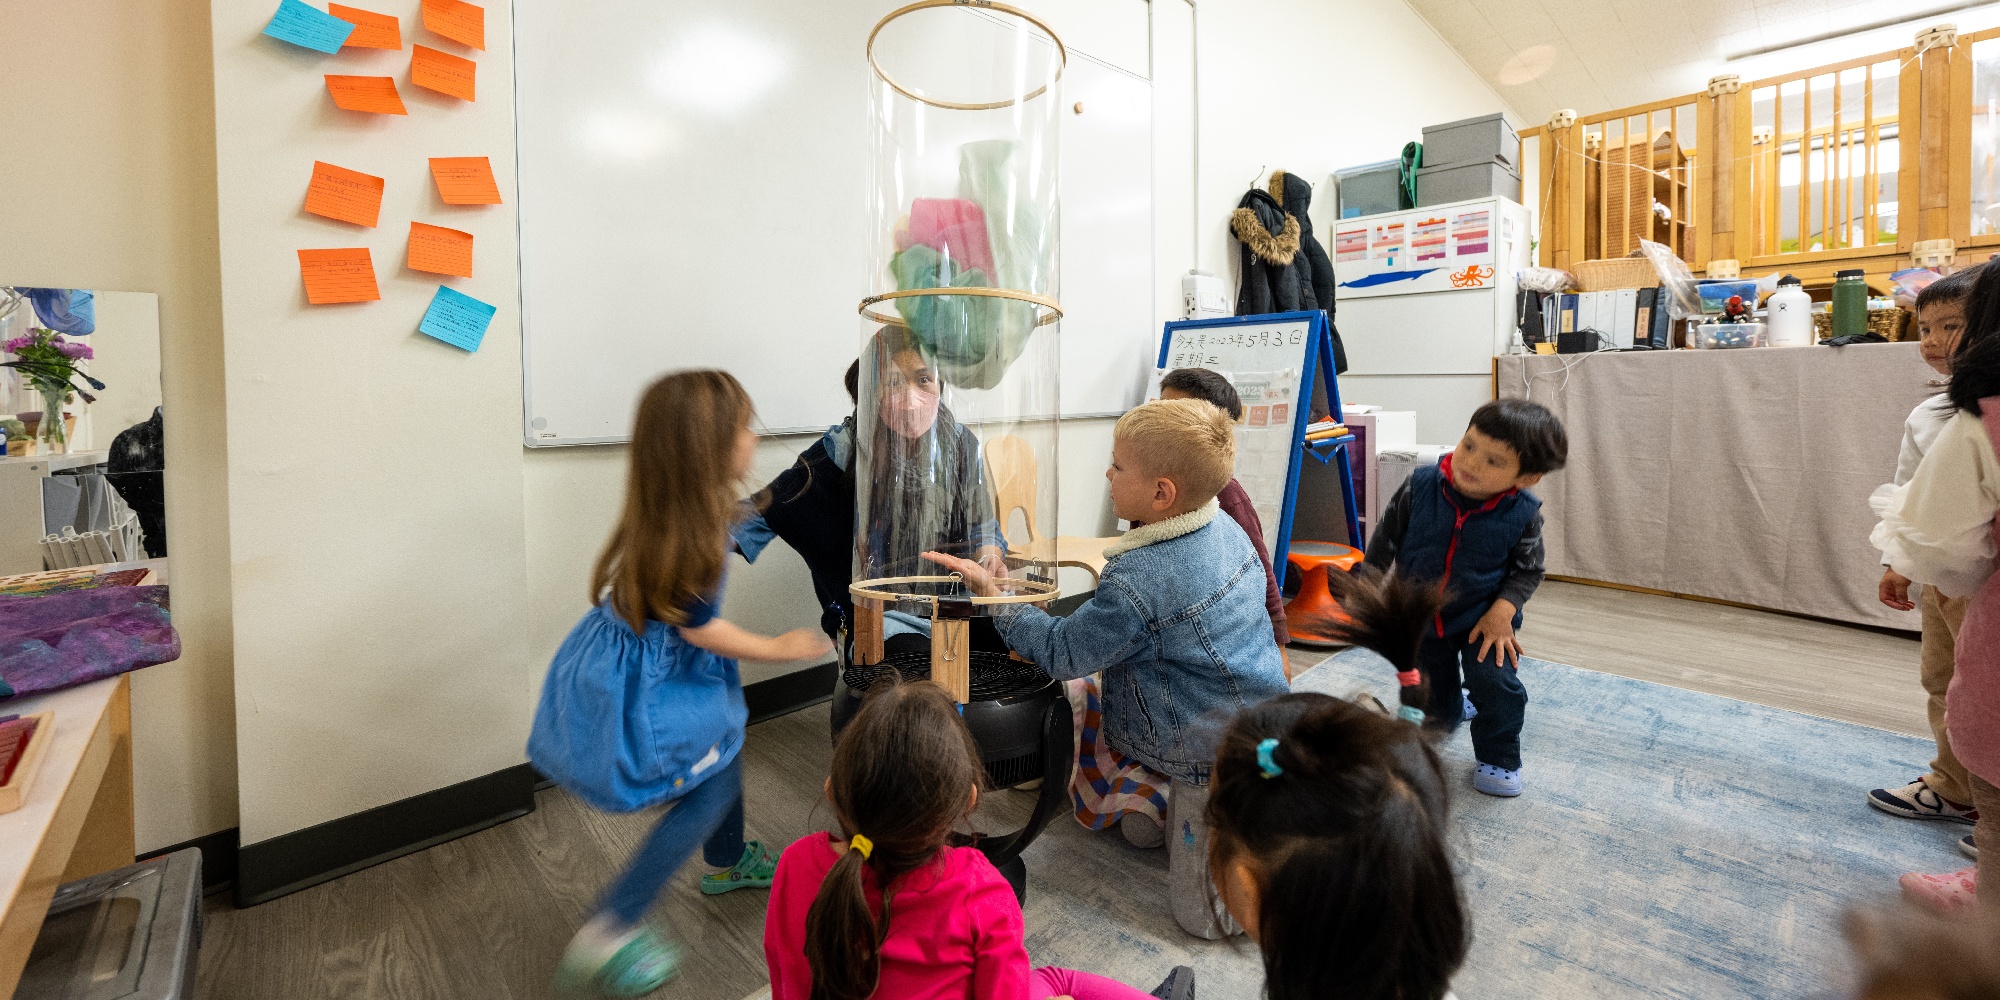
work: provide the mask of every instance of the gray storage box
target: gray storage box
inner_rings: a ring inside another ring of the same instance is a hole
[[[1423,128],[1424,166],[1446,167],[1480,163],[1497,162],[1518,174],[1521,168],[1519,138],[1513,127],[1506,121],[1503,114],[1491,115]]]
[[[1522,182],[1520,176],[1494,161],[1455,166],[1423,167],[1417,171],[1417,208],[1500,196],[1519,203],[1522,193]]]
[[[1338,217],[1343,219],[1398,211],[1405,207],[1400,203],[1401,165],[1400,160],[1389,160],[1335,171]]]
[[[162,857],[62,885],[57,890],[14,996],[18,1000],[184,1000],[193,996],[201,927],[202,871],[200,850],[191,847]]]

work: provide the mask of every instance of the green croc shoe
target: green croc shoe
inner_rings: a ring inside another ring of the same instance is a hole
[[[683,951],[676,942],[663,938],[651,929],[641,929],[602,962],[566,952],[558,967],[555,984],[559,991],[572,994],[593,993],[619,998],[640,997],[657,990],[677,974]]]
[[[701,890],[704,894],[717,895],[743,888],[771,888],[777,862],[759,841],[748,841],[738,861],[727,870],[704,876],[701,883]]]

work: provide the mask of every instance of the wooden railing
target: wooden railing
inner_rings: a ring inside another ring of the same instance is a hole
[[[1928,29],[1908,48],[1745,83],[1733,76],[1715,78],[1706,92],[1586,117],[1560,113],[1549,124],[1521,132],[1538,162],[1531,178],[1541,217],[1540,262],[1549,267],[1629,254],[1641,237],[1671,246],[1698,272],[1713,260],[1736,260],[1745,273],[1793,272],[1811,284],[1828,281],[1836,269],[1859,267],[1876,276],[1907,266],[1913,247],[1946,239],[1959,249],[2000,245],[2000,28],[1959,37],[1947,29]]]

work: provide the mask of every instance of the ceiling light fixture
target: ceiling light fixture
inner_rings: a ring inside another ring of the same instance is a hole
[[[1994,6],[1995,0],[1971,0],[1942,5],[1920,14],[1898,14],[1889,18],[1870,23],[1741,51],[1727,55],[1724,62],[1733,62],[1804,46],[1810,45],[1906,24],[1915,24],[1945,15]]]

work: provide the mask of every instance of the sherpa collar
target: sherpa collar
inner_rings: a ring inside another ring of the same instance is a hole
[[[1179,516],[1133,528],[1104,550],[1104,557],[1108,559],[1145,546],[1168,541],[1203,528],[1221,512],[1217,501],[1211,500],[1202,507]]]

